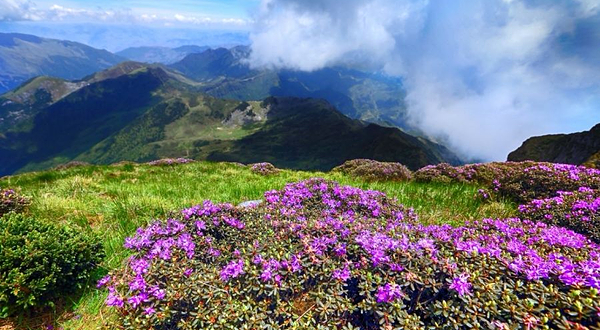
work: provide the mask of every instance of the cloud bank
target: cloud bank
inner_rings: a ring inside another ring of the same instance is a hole
[[[36,21],[53,22],[76,22],[146,24],[157,26],[218,27],[223,28],[227,27],[242,28],[248,26],[251,22],[245,18],[200,16],[192,13],[181,13],[170,11],[152,12],[142,9],[120,8],[103,8],[97,5],[92,8],[66,6],[54,3],[46,6],[42,3],[26,0],[0,0],[0,22]]]
[[[264,0],[255,19],[255,29],[251,36],[253,65],[290,68],[310,71],[337,64],[359,63],[403,78],[407,93],[406,100],[411,123],[430,135],[446,142],[461,154],[472,159],[502,160],[525,139],[533,135],[586,130],[600,121],[600,0],[464,0],[460,1],[434,0],[334,0]]]

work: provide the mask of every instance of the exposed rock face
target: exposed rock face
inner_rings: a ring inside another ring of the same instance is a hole
[[[508,161],[521,161],[525,160],[544,161],[580,165],[584,164],[587,166],[596,167],[600,166],[600,124],[598,124],[588,131],[570,134],[562,134],[533,137],[524,142],[520,147],[508,155]]]

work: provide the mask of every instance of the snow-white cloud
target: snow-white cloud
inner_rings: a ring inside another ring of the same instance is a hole
[[[255,19],[255,29],[251,35],[253,65],[284,67],[305,70],[315,70],[329,65],[360,61],[393,75],[403,76],[406,89],[409,117],[412,123],[431,135],[444,139],[464,156],[489,160],[506,158],[507,153],[531,135],[587,129],[600,121],[600,43],[600,8],[598,0],[464,0],[460,1],[434,0],[347,0],[342,3],[335,0],[264,0]]]

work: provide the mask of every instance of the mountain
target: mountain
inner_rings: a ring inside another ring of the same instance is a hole
[[[39,107],[36,113],[20,124],[23,129],[0,131],[0,175],[23,171],[44,169],[72,160],[106,164],[123,160],[144,161],[166,157],[188,157],[197,159],[232,160],[243,162],[270,161],[281,167],[325,170],[352,158],[371,158],[381,160],[402,162],[414,169],[429,164],[444,162],[458,163],[458,159],[442,146],[407,134],[398,129],[369,124],[344,116],[325,100],[271,97],[262,102],[219,99],[199,92],[197,84],[164,66],[128,62],[86,78],[82,85],[67,91],[61,87],[56,90],[56,95],[63,93],[57,100],[52,92],[46,92],[46,106],[38,100]],[[57,87],[77,83],[56,80]]]
[[[148,63],[153,63],[172,64],[180,61],[190,54],[199,53],[204,52],[210,48],[206,46],[202,46],[188,45],[175,48],[161,47],[131,47],[116,53],[116,55],[126,58],[133,61]]]
[[[250,162],[268,161],[279,167],[298,169],[306,169],[329,170],[349,159],[364,158],[400,162],[414,170],[429,164],[444,162],[457,164],[461,161],[444,147],[407,134],[396,128],[385,127],[348,118],[323,99],[306,99],[290,97],[269,97],[260,104],[267,114],[268,119],[258,131],[233,142],[209,154],[207,159],[223,161]]]
[[[49,76],[71,80],[80,79],[97,71],[108,68],[125,60],[125,59],[107,51],[97,49],[75,42],[41,38],[36,36],[13,33],[0,33],[0,94],[12,89],[32,78],[38,76]]]
[[[134,62],[123,62],[118,65],[102,71],[93,74],[77,81],[68,81],[63,79],[45,76],[41,76],[30,79],[15,89],[0,96],[0,133],[4,133],[8,131],[19,131],[26,130],[31,124],[31,119],[42,109],[51,105],[66,96],[84,87],[96,82],[117,77],[141,69],[146,68],[146,65]]]
[[[250,69],[248,65],[241,61],[249,55],[249,49],[244,46],[239,46],[230,50],[225,48],[210,49],[200,53],[190,54],[180,61],[171,65],[170,67],[179,71],[192,79],[199,81],[211,81],[222,77],[238,79],[247,78],[260,73],[254,70]]]
[[[591,130],[572,134],[561,134],[533,137],[527,140],[517,149],[508,155],[508,161],[521,161],[525,160],[544,161],[579,165],[583,164],[593,167],[600,167],[600,124],[596,124]]]
[[[380,74],[363,72],[349,68],[337,67],[308,72],[287,70],[253,69],[246,62],[251,50],[246,46],[239,46],[231,49],[220,48],[189,55],[181,61],[173,64],[170,67],[195,80],[202,83],[202,91],[212,96],[243,101],[263,99],[270,96],[288,96],[310,98],[323,98],[332,104],[343,113],[353,118],[401,128],[408,131],[415,130],[407,124],[404,99],[405,95],[401,80]]]

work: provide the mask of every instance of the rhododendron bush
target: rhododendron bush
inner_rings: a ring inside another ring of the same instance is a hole
[[[600,326],[600,247],[582,235],[543,223],[516,219],[486,219],[459,227],[420,225],[415,213],[379,192],[362,190],[319,179],[312,179],[289,185],[282,190],[265,192],[264,203],[247,208],[208,202],[182,211],[180,215],[140,229],[124,243],[133,253],[122,269],[113,272],[98,283],[108,291],[106,302],[120,313],[121,326],[127,329],[304,329],[310,328],[337,329],[468,329],[582,329]]]
[[[19,194],[12,189],[0,189],[0,217],[10,212],[14,212],[18,213],[24,211],[30,203],[30,199]]]
[[[278,170],[273,164],[266,162],[262,162],[264,163],[259,163],[251,164],[250,166],[250,170],[254,173],[265,176],[276,174],[279,172],[279,168]]]
[[[576,191],[572,192],[566,191],[559,191],[556,197],[541,199],[536,199],[519,207],[522,217],[551,224],[570,228],[577,232],[584,234],[597,243],[600,243],[600,216],[598,212],[600,208],[600,192],[586,187],[581,187]]]
[[[353,176],[362,178],[368,181],[407,181],[411,179],[412,173],[407,167],[399,163],[391,162],[383,162],[367,159],[356,159],[348,161],[332,170]]]
[[[600,189],[600,170],[573,165],[546,163],[524,162],[501,162],[481,164],[473,164],[456,167],[446,164],[442,164],[427,166],[415,172],[414,177],[417,182],[443,182],[448,183],[453,182],[474,183],[486,186],[497,194],[514,200],[521,203],[525,203],[535,199],[554,197],[558,191],[575,191],[581,187],[587,187],[593,189]]]

